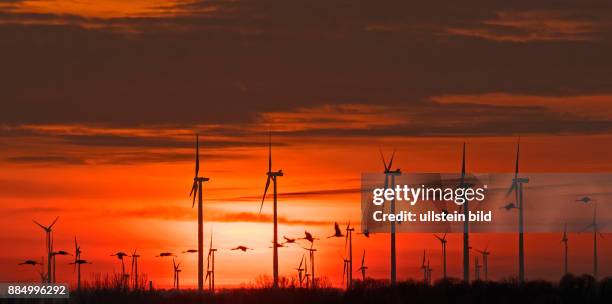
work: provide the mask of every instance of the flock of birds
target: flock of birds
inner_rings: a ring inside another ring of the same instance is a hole
[[[315,273],[315,252],[314,243],[316,239],[308,230],[303,237],[291,238],[283,235],[284,242],[277,242],[277,178],[284,175],[282,170],[272,171],[272,146],[270,138],[269,149],[268,175],[260,209],[260,213],[269,187],[272,181],[274,202],[273,217],[274,225],[272,246],[273,252],[273,287],[278,287],[278,248],[294,245],[299,246],[305,250],[296,269],[299,287],[315,288],[317,284]],[[208,282],[208,291],[215,292],[215,254],[217,250],[213,245],[213,237],[211,232],[210,242],[206,264],[206,272],[204,276],[202,202],[202,183],[211,179],[199,176],[199,140],[196,136],[196,161],[194,182],[189,196],[193,198],[192,207],[195,206],[196,196],[198,201],[198,249],[189,249],[181,252],[185,254],[198,254],[198,289],[202,291],[204,282]],[[363,250],[360,267],[353,268],[352,234],[354,230],[349,221],[344,231],[336,221],[334,225],[334,233],[327,238],[345,238],[344,246],[342,283],[351,288],[353,280],[353,272],[361,272],[362,281],[366,279],[365,249]],[[44,270],[44,261],[27,260],[18,265],[41,265],[40,277],[43,282],[56,283],[55,269],[57,256],[73,255],[65,250],[53,251],[53,226],[58,222],[59,216],[48,227],[33,221],[46,232],[47,270]],[[524,262],[522,219],[523,213],[522,184],[529,182],[528,178],[519,178],[518,173],[519,148],[517,150],[515,177],[507,194],[516,193],[516,202],[510,203],[502,207],[508,211],[518,208],[521,225],[519,229],[519,281],[524,281]],[[138,276],[138,261],[141,255],[135,250],[130,254],[120,251],[111,255],[121,261],[120,287],[138,289],[144,287]],[[474,260],[474,274],[476,280],[481,280],[481,270],[485,280],[488,280],[488,257],[491,253],[487,247],[483,250],[475,250],[482,256],[480,261],[477,255]],[[465,223],[463,237],[463,258],[464,281],[470,282],[469,251],[473,249],[469,244],[469,227]],[[388,164],[380,152],[385,171],[385,187],[394,188],[396,176],[402,175],[400,169],[392,170],[394,152]],[[75,237],[74,259],[70,264],[74,265],[77,276],[77,288],[81,288],[81,265],[92,263],[81,258],[81,250]],[[171,252],[161,252],[156,257],[173,259],[173,288],[180,289],[179,277],[182,270],[176,260],[177,256]],[[391,285],[396,283],[395,234],[395,223],[391,223]],[[424,249],[421,265],[424,283],[429,285],[432,281],[432,270],[429,259]],[[601,235],[597,227],[595,207],[593,222],[586,228],[593,228],[594,240],[594,276],[597,277],[597,234]],[[447,278],[446,256],[447,232],[443,236],[433,235],[442,245],[442,277]],[[466,180],[465,165],[465,145],[464,143],[461,179],[459,187],[466,187],[470,185]],[[562,241],[565,246],[565,271],[567,274],[567,234],[565,230]],[[239,245],[228,250],[246,252],[254,249],[243,245]],[[125,267],[124,258],[131,258],[131,271],[127,273]],[[587,196],[577,200],[586,204],[594,200]],[[391,212],[395,210],[395,201],[391,201],[389,205]],[[369,234],[367,226],[361,234],[368,238]],[[307,242],[310,246],[298,245],[298,240]],[[469,208],[466,203],[462,210],[465,214]],[[149,282],[151,289],[153,282]]]

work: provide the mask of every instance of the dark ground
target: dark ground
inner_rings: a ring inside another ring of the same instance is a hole
[[[428,287],[419,282],[410,281],[398,283],[397,287],[391,287],[380,281],[355,282],[354,288],[347,292],[337,289],[326,288],[313,290],[296,288],[286,288],[275,290],[264,288],[222,290],[213,295],[208,293],[199,293],[187,290],[181,291],[158,290],[154,291],[122,291],[114,289],[88,289],[72,295],[70,300],[45,301],[35,300],[5,300],[1,303],[100,303],[109,304],[132,303],[192,303],[253,304],[276,303],[288,304],[341,303],[426,303],[430,304],[441,303],[566,303],[612,303],[612,278],[606,278],[597,282],[590,276],[575,277],[569,274],[558,283],[539,281],[531,281],[521,285],[511,281],[503,282],[476,282],[470,285],[464,284],[457,280],[451,279],[437,282],[434,286]]]

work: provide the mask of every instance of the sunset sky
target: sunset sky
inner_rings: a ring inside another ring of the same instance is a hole
[[[74,251],[72,240],[77,235],[85,258],[95,264],[82,266],[84,277],[120,271],[120,262],[109,254],[137,249],[143,256],[141,269],[159,286],[172,285],[172,260],[153,257],[163,251],[180,252],[197,246],[197,214],[188,197],[193,177],[194,133],[199,133],[202,142],[201,173],[212,180],[204,186],[205,244],[212,229],[217,249],[217,285],[230,287],[252,282],[260,275],[271,275],[272,206],[268,200],[261,216],[258,211],[267,171],[267,133],[272,131],[274,167],[286,173],[279,181],[279,236],[301,237],[306,229],[318,236],[317,273],[336,285],[341,281],[343,240],[325,238],[333,233],[333,222],[360,222],[360,173],[383,171],[378,149],[388,154],[396,150],[395,164],[405,172],[459,172],[462,142],[467,142],[467,167],[469,172],[513,172],[516,138],[521,135],[521,171],[526,172],[612,172],[612,25],[611,4],[598,1],[561,2],[554,6],[530,1],[426,1],[215,1],[101,0],[95,1],[13,0],[0,2],[0,247],[0,282],[38,280],[37,268],[17,266],[19,262],[44,256],[44,233],[31,219],[47,224],[60,215],[55,234],[55,248]],[[561,234],[529,234],[526,238],[526,278],[557,280],[562,273]],[[439,242],[430,234],[403,234],[398,237],[398,278],[421,279],[420,261],[423,248],[429,252],[435,279],[441,275]],[[516,275],[516,234],[474,234],[474,248],[490,247],[490,277],[499,279]],[[388,278],[389,235],[354,236],[355,261],[366,247],[370,277]],[[579,273],[591,272],[591,234],[570,234],[570,270]],[[280,275],[292,276],[304,250],[297,247],[280,248]],[[459,234],[449,236],[449,274],[459,277],[461,269]],[[612,245],[607,235],[600,243],[600,276],[612,276]],[[196,285],[196,255],[180,255],[183,285]],[[73,267],[59,257],[58,280],[74,282]],[[246,253],[227,250],[238,245],[256,248]],[[611,192],[597,198],[600,204],[609,204]]]

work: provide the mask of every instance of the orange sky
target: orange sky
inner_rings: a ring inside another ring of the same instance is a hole
[[[153,257],[161,251],[179,252],[197,246],[195,213],[187,197],[193,166],[192,161],[112,165],[99,164],[53,165],[5,164],[0,177],[2,192],[1,207],[8,216],[2,221],[0,241],[14,249],[2,252],[0,257],[4,270],[1,280],[31,280],[37,278],[34,269],[15,266],[21,259],[43,256],[43,234],[30,220],[49,222],[57,215],[61,217],[56,229],[56,248],[72,250],[72,238],[76,235],[82,244],[84,257],[95,262],[84,267],[85,278],[95,273],[118,271],[118,261],[108,255],[118,250],[129,251],[137,248],[143,255],[142,268],[156,284],[169,285],[171,278],[171,261]],[[324,239],[318,243],[317,272],[339,285],[343,241],[324,237],[332,234],[332,221],[359,221],[359,179],[361,172],[379,172],[378,147],[395,147],[397,151],[396,163],[405,172],[452,172],[458,170],[460,145],[463,140],[468,142],[467,169],[474,172],[508,172],[512,170],[515,138],[421,138],[337,139],[323,142],[301,142],[295,139],[278,137],[275,142],[292,144],[274,147],[274,167],[283,169],[286,174],[279,182],[280,193],[304,192],[286,197],[281,195],[279,213],[282,218],[279,234],[292,237],[301,236],[305,229]],[[241,156],[224,160],[202,160],[202,172],[213,179],[205,188],[206,244],[212,227],[216,245],[220,250],[217,260],[218,285],[229,286],[254,281],[258,275],[270,273],[271,249],[267,248],[271,239],[270,204],[266,203],[262,217],[257,215],[259,197],[265,181],[266,151],[264,146],[236,151],[225,149],[214,151]],[[523,138],[522,170],[529,172],[602,172],[610,170],[610,136],[534,136]],[[559,234],[527,236],[527,274],[529,278],[555,279],[561,272]],[[430,253],[435,276],[440,276],[438,245],[432,235],[402,234],[398,241],[400,278],[420,278],[419,261],[424,248]],[[497,278],[513,276],[515,265],[515,236],[480,234],[473,237],[473,246],[478,249],[488,245],[493,253],[490,262],[491,276]],[[356,257],[367,247],[369,275],[378,278],[387,278],[388,235],[375,235],[368,239],[356,235],[354,247]],[[590,236],[571,234],[571,269],[579,272],[590,271]],[[280,249],[281,275],[291,275],[303,252],[299,247]],[[460,269],[459,235],[451,235],[449,242],[449,273],[458,277]],[[194,285],[196,256],[180,255],[184,285]],[[610,245],[603,240],[600,249],[601,275],[610,275]],[[73,281],[71,266],[59,266],[59,277],[63,280]],[[247,254],[226,250],[241,243],[257,249]],[[345,189],[354,193],[316,194],[319,190]],[[43,149],[45,145],[22,142]],[[107,153],[120,153],[116,148]],[[95,152],[94,148],[79,153]]]

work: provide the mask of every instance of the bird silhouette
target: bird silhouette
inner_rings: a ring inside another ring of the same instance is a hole
[[[311,243],[315,242],[314,241],[314,240],[318,240],[318,238],[314,238],[311,233],[310,233],[307,231],[305,231],[305,236],[304,238],[300,238],[308,241]]]
[[[284,244],[291,243],[295,243],[296,241],[296,239],[294,238],[289,238],[285,236],[282,237],[285,239]]]
[[[170,252],[163,252],[156,256],[157,257],[168,257],[172,256],[175,257],[176,255]]]
[[[338,223],[336,222],[334,222],[334,226],[335,232],[334,234],[328,237],[328,238],[337,237],[344,237]]]
[[[188,249],[188,250],[181,252],[184,253],[196,253],[199,251],[195,249]]]
[[[586,204],[592,201],[593,201],[590,197],[586,196],[585,196],[575,201],[580,202]]]
[[[19,265],[29,265],[36,266],[34,265],[39,265],[42,264],[38,262],[33,260],[27,260],[23,262],[18,264]]]
[[[123,252],[118,252],[114,254],[109,255],[112,256],[116,256],[118,259],[123,260],[123,256],[124,257],[129,255]]]
[[[513,203],[508,203],[508,204],[500,208],[500,209],[504,209],[508,211],[512,209],[517,208],[517,206]]]
[[[251,248],[249,248],[245,246],[239,245],[241,246],[238,246],[234,248],[230,249],[233,250],[240,250],[244,252],[246,252],[248,250],[254,250]]]
[[[92,263],[86,260],[80,259],[78,259],[73,262],[69,263],[70,265],[77,264],[92,264]]]
[[[60,250],[56,252],[51,253],[53,254],[51,255],[73,255],[65,251],[61,250]]]

